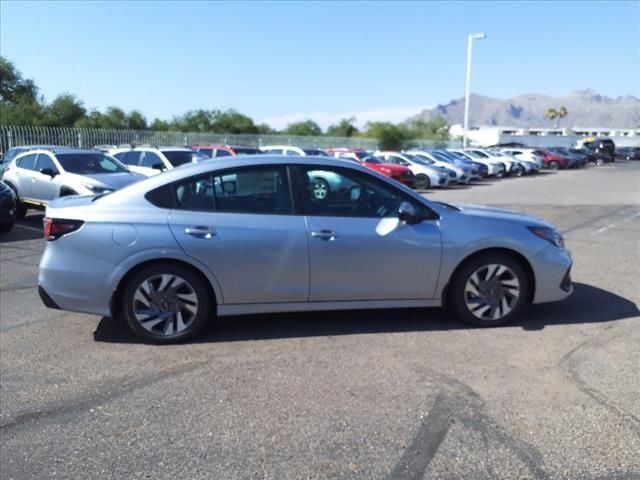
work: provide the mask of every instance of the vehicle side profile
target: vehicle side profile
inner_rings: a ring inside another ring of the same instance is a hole
[[[252,156],[192,164],[147,179],[110,194],[93,197],[63,197],[48,205],[44,221],[46,246],[39,268],[39,293],[47,307],[123,318],[130,328],[145,341],[168,344],[194,336],[210,319],[220,316],[275,312],[373,308],[434,307],[446,305],[461,319],[475,325],[492,326],[511,321],[529,304],[560,300],[571,294],[571,258],[557,229],[545,222],[517,212],[477,206],[458,206],[431,201],[395,181],[350,161],[320,157]],[[331,175],[340,187],[320,199],[314,194],[313,177]]]
[[[425,189],[433,187],[444,188],[457,181],[455,171],[451,177],[451,171],[428,163],[419,158],[413,157],[412,155],[393,151],[379,151],[374,153],[375,157],[385,162],[392,164],[399,165],[409,168],[415,177],[415,188],[420,189]]]
[[[196,144],[191,146],[192,149],[201,153],[210,158],[215,158],[259,154],[265,153],[259,149],[254,147],[242,145],[231,145],[209,144]]]
[[[147,176],[152,176],[185,164],[199,161],[198,157],[194,155],[194,150],[189,148],[179,147],[137,146],[131,147],[122,147],[110,150],[109,154],[116,158],[126,165],[130,171]]]
[[[355,149],[338,148],[325,150],[327,154],[335,158],[352,161],[377,172],[410,187],[415,187],[415,177],[412,171],[405,166],[388,163],[363,150]]]
[[[3,179],[14,192],[16,197],[18,218],[24,218],[28,208],[42,208],[58,197],[72,195],[94,195],[113,191],[140,180],[144,177],[130,171],[116,159],[96,150],[83,150],[64,147],[30,150],[16,156],[7,168]]]

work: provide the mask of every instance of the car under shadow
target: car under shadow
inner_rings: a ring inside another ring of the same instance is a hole
[[[416,308],[411,309],[359,310],[292,313],[250,315],[219,318],[200,332],[190,343],[209,343],[343,335],[437,331],[482,328],[468,325],[458,320],[450,313],[438,308]],[[640,312],[635,303],[618,295],[590,285],[575,283],[573,295],[561,302],[530,306],[516,322],[501,328],[520,328],[526,331],[539,330],[551,325],[598,323],[610,322],[639,316]],[[107,317],[102,317],[94,334],[95,341],[114,343],[142,343],[123,322]]]

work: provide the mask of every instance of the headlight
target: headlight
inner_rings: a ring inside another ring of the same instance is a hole
[[[564,240],[562,236],[559,232],[555,230],[550,228],[540,227],[527,227],[529,231],[535,235],[540,238],[548,241],[554,245],[559,248],[564,248]]]
[[[115,189],[104,187],[103,187],[91,184],[84,184],[83,186],[93,193],[98,194],[109,192],[111,192]]]

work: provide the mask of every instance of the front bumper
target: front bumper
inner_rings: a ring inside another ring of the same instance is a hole
[[[568,297],[573,291],[571,276],[572,260],[570,252],[566,249],[557,248],[553,245],[549,245],[537,254],[531,264],[534,271],[535,281],[535,291],[533,303],[542,303],[562,300]]]

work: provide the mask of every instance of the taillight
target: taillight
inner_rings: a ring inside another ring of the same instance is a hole
[[[44,238],[48,241],[53,241],[68,233],[78,230],[84,222],[76,220],[53,219],[46,217],[43,219],[44,233]]]

